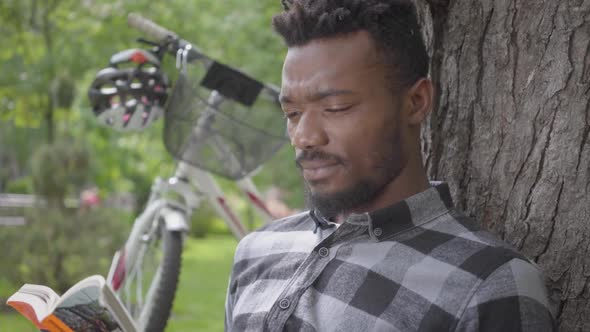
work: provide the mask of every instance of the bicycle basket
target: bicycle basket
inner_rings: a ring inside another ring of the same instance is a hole
[[[239,179],[247,175],[273,156],[287,140],[285,123],[278,99],[278,92],[228,67],[216,62],[208,63],[193,63],[183,68],[173,89],[165,114],[164,142],[167,149],[174,157],[201,169],[232,179]]]

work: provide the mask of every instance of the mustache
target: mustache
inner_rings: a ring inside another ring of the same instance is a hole
[[[336,162],[340,164],[344,164],[343,159],[338,156],[331,154],[318,150],[304,150],[296,155],[295,163],[298,169],[302,169],[301,163],[307,161],[319,160],[328,161],[332,161]]]

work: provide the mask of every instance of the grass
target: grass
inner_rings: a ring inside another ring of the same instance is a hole
[[[166,332],[212,331],[223,331],[225,295],[234,252],[237,242],[233,237],[216,235],[201,239],[187,241],[183,255],[183,264],[178,291],[176,297],[171,320],[170,319]]]
[[[183,263],[179,286],[176,297],[172,315],[165,332],[213,331],[223,331],[225,294],[234,252],[237,242],[234,238],[228,235],[212,235],[202,239],[187,239],[183,254]],[[37,332],[34,326],[21,316],[10,311],[4,310],[0,305],[0,332]],[[7,285],[1,285],[3,291]]]
[[[16,314],[8,313],[2,312],[4,313],[0,313],[0,332],[7,332],[38,332],[39,330],[35,328],[33,324],[20,315]]]
[[[14,331],[23,332],[38,332],[34,325],[10,308],[4,304],[6,299],[18,288],[10,284],[0,275],[0,332],[10,332]]]

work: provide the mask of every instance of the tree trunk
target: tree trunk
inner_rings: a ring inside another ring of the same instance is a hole
[[[590,331],[590,161],[590,0],[533,1],[511,0],[418,0],[419,13],[426,29],[424,33],[432,55],[431,75],[437,87],[435,110],[423,130],[423,151],[430,178],[449,181],[458,206],[477,218],[482,224],[502,237],[540,265],[545,272],[552,303],[562,331]]]
[[[55,92],[53,88],[53,82],[55,82],[56,71],[55,60],[55,56],[53,42],[53,23],[50,17],[56,9],[59,3],[59,0],[53,0],[52,2],[46,3],[42,13],[41,22],[43,39],[45,44],[46,51],[46,55],[50,62],[47,68],[48,73],[47,88],[47,106],[44,117],[47,128],[47,142],[50,144],[54,142],[55,138],[55,132],[56,126],[55,121],[56,101]],[[37,1],[33,1],[32,10],[32,18],[37,9]]]

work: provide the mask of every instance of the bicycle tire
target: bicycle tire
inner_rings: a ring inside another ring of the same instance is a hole
[[[169,231],[162,225],[160,229],[162,256],[159,266],[155,275],[150,282],[150,288],[154,286],[153,295],[145,300],[146,303],[150,303],[152,307],[146,308],[142,308],[139,317],[146,317],[145,325],[139,322],[145,332],[163,332],[170,316],[178,284],[179,276],[181,268],[181,261],[183,234],[179,231]]]

